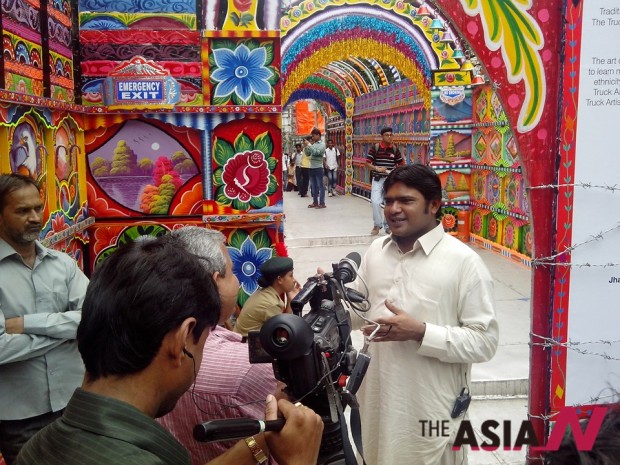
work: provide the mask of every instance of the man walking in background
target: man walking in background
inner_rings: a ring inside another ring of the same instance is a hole
[[[294,163],[295,169],[295,181],[296,189],[301,196],[301,181],[302,177],[301,172],[301,164],[303,152],[302,151],[302,147],[301,143],[295,143],[295,151],[291,156],[291,162]]]
[[[371,231],[371,235],[377,235],[382,227],[389,235],[390,231],[382,211],[383,195],[383,186],[385,179],[391,170],[398,166],[406,164],[398,149],[392,142],[393,135],[392,128],[385,127],[380,131],[382,139],[381,143],[372,147],[369,151],[366,162],[367,167],[371,170],[371,202],[373,214],[373,227]]]
[[[315,127],[311,132],[311,140],[304,140],[304,153],[308,158],[310,162],[309,173],[313,199],[313,203],[307,206],[309,208],[326,208],[325,201],[325,188],[323,182],[323,161],[325,154],[325,145],[321,140],[321,131]]]
[[[337,178],[337,171],[340,155],[339,151],[334,145],[333,140],[329,139],[328,142],[328,146],[325,151],[325,167],[328,180],[328,196],[332,197],[335,193],[335,190]]]

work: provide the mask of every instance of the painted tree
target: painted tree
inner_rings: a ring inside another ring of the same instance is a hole
[[[456,185],[452,172],[450,172],[447,177],[445,189],[449,192],[452,192],[457,190]]]
[[[153,173],[153,177],[154,185],[149,184],[144,189],[141,198],[141,207],[143,212],[154,214],[166,214],[173,197],[176,192],[181,186],[183,182],[178,173],[173,167],[172,161],[165,157],[159,157],[155,162]]]
[[[150,212],[153,214],[167,214],[171,202],[177,189],[175,185],[173,176],[169,174],[166,174],[161,177],[161,183],[158,188],[158,194],[154,194],[150,207]]]
[[[447,145],[445,153],[445,158],[450,159],[454,158],[456,154],[456,152],[453,134],[449,134],[447,142]]]
[[[137,164],[137,156],[129,146],[127,145],[125,140],[119,140],[116,147],[113,152],[112,167],[110,171],[110,175],[131,175],[136,172]]]
[[[180,174],[193,174],[197,172],[196,167],[192,159],[186,158],[185,160],[175,165],[175,170]]]
[[[180,178],[178,172],[174,168],[173,164],[171,160],[163,156],[158,158],[155,162],[155,166],[153,172],[153,180],[158,187],[162,182],[162,176],[169,174],[173,177],[173,181],[174,185],[178,188],[184,183]]]
[[[102,157],[96,157],[90,165],[91,173],[96,177],[102,176],[106,176],[110,174],[110,162]]]
[[[461,191],[469,191],[469,187],[468,183],[467,178],[466,176],[461,176],[458,186],[458,189]]]
[[[153,161],[150,159],[145,157],[141,159],[138,163],[138,167],[139,167],[143,174],[147,175],[152,173],[154,165]]]
[[[171,157],[172,162],[175,167],[179,164],[182,163],[189,158],[187,154],[185,152],[181,151],[176,151]]]
[[[141,198],[141,211],[148,214],[151,213],[151,205],[153,202],[154,195],[158,195],[159,189],[155,186],[151,185],[147,185],[144,189]]]
[[[433,157],[437,159],[439,159],[443,158],[443,151],[441,145],[440,139],[441,138],[437,137],[435,139],[433,153]]]

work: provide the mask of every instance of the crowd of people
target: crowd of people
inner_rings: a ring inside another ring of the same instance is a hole
[[[271,463],[305,465],[316,464],[324,426],[321,417],[295,399],[289,399],[284,386],[276,380],[271,364],[249,364],[246,336],[274,315],[291,312],[291,302],[300,288],[291,258],[275,257],[262,264],[259,290],[245,303],[232,330],[226,327],[236,310],[239,285],[221,232],[199,227],[183,227],[161,237],[141,240],[122,246],[95,269],[89,281],[69,256],[44,247],[39,241],[43,209],[38,186],[32,179],[18,175],[0,175],[0,389],[3,393],[0,414],[0,450],[8,465],[129,464],[240,464]],[[351,312],[352,326],[373,339],[368,346],[371,362],[358,394],[361,415],[364,458],[368,464],[458,465],[466,462],[466,449],[453,450],[452,442],[464,414],[453,415],[456,398],[470,387],[471,364],[489,360],[496,352],[499,335],[493,292],[493,280],[482,260],[473,250],[444,231],[440,222],[441,186],[437,173],[425,165],[402,165],[395,150],[391,169],[383,159],[390,150],[389,134],[385,143],[369,156],[369,164],[378,172],[385,217],[374,223],[389,230],[389,234],[375,239],[362,259],[353,288],[366,294],[371,307],[363,317]],[[207,444],[194,441],[193,427],[206,420],[238,417],[274,420],[282,416],[285,426],[278,432],[263,432],[241,440]],[[318,182],[318,163],[325,146],[316,132],[306,146],[316,206],[325,200]],[[423,421],[442,423],[443,434],[427,435],[420,426]]]

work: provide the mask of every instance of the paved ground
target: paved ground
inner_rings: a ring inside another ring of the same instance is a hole
[[[527,418],[527,395],[529,372],[529,358],[528,335],[530,326],[531,270],[478,246],[472,246],[482,257],[494,277],[498,319],[500,326],[500,342],[496,356],[489,362],[474,365],[472,369],[472,391],[475,396],[469,411],[470,420],[476,430],[485,419],[510,420],[516,425]],[[302,198],[294,192],[284,192],[285,240],[290,256],[295,260],[295,277],[303,284],[308,277],[314,274],[318,266],[329,270],[332,264],[354,250],[362,255],[375,237],[369,235],[373,225],[371,207],[369,201],[351,195],[326,197],[326,209],[310,209],[306,206],[312,202],[311,198]],[[471,451],[469,455],[469,465],[515,465],[525,463],[525,451],[509,451],[499,450],[494,452],[484,451]]]

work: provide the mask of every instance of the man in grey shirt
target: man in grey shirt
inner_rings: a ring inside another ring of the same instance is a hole
[[[60,415],[75,389],[81,385],[84,369],[75,338],[88,281],[73,259],[63,253],[45,248],[38,241],[42,226],[43,205],[37,183],[31,178],[15,174],[2,174],[0,178],[0,451],[8,465],[13,462],[22,445],[35,433]]]

